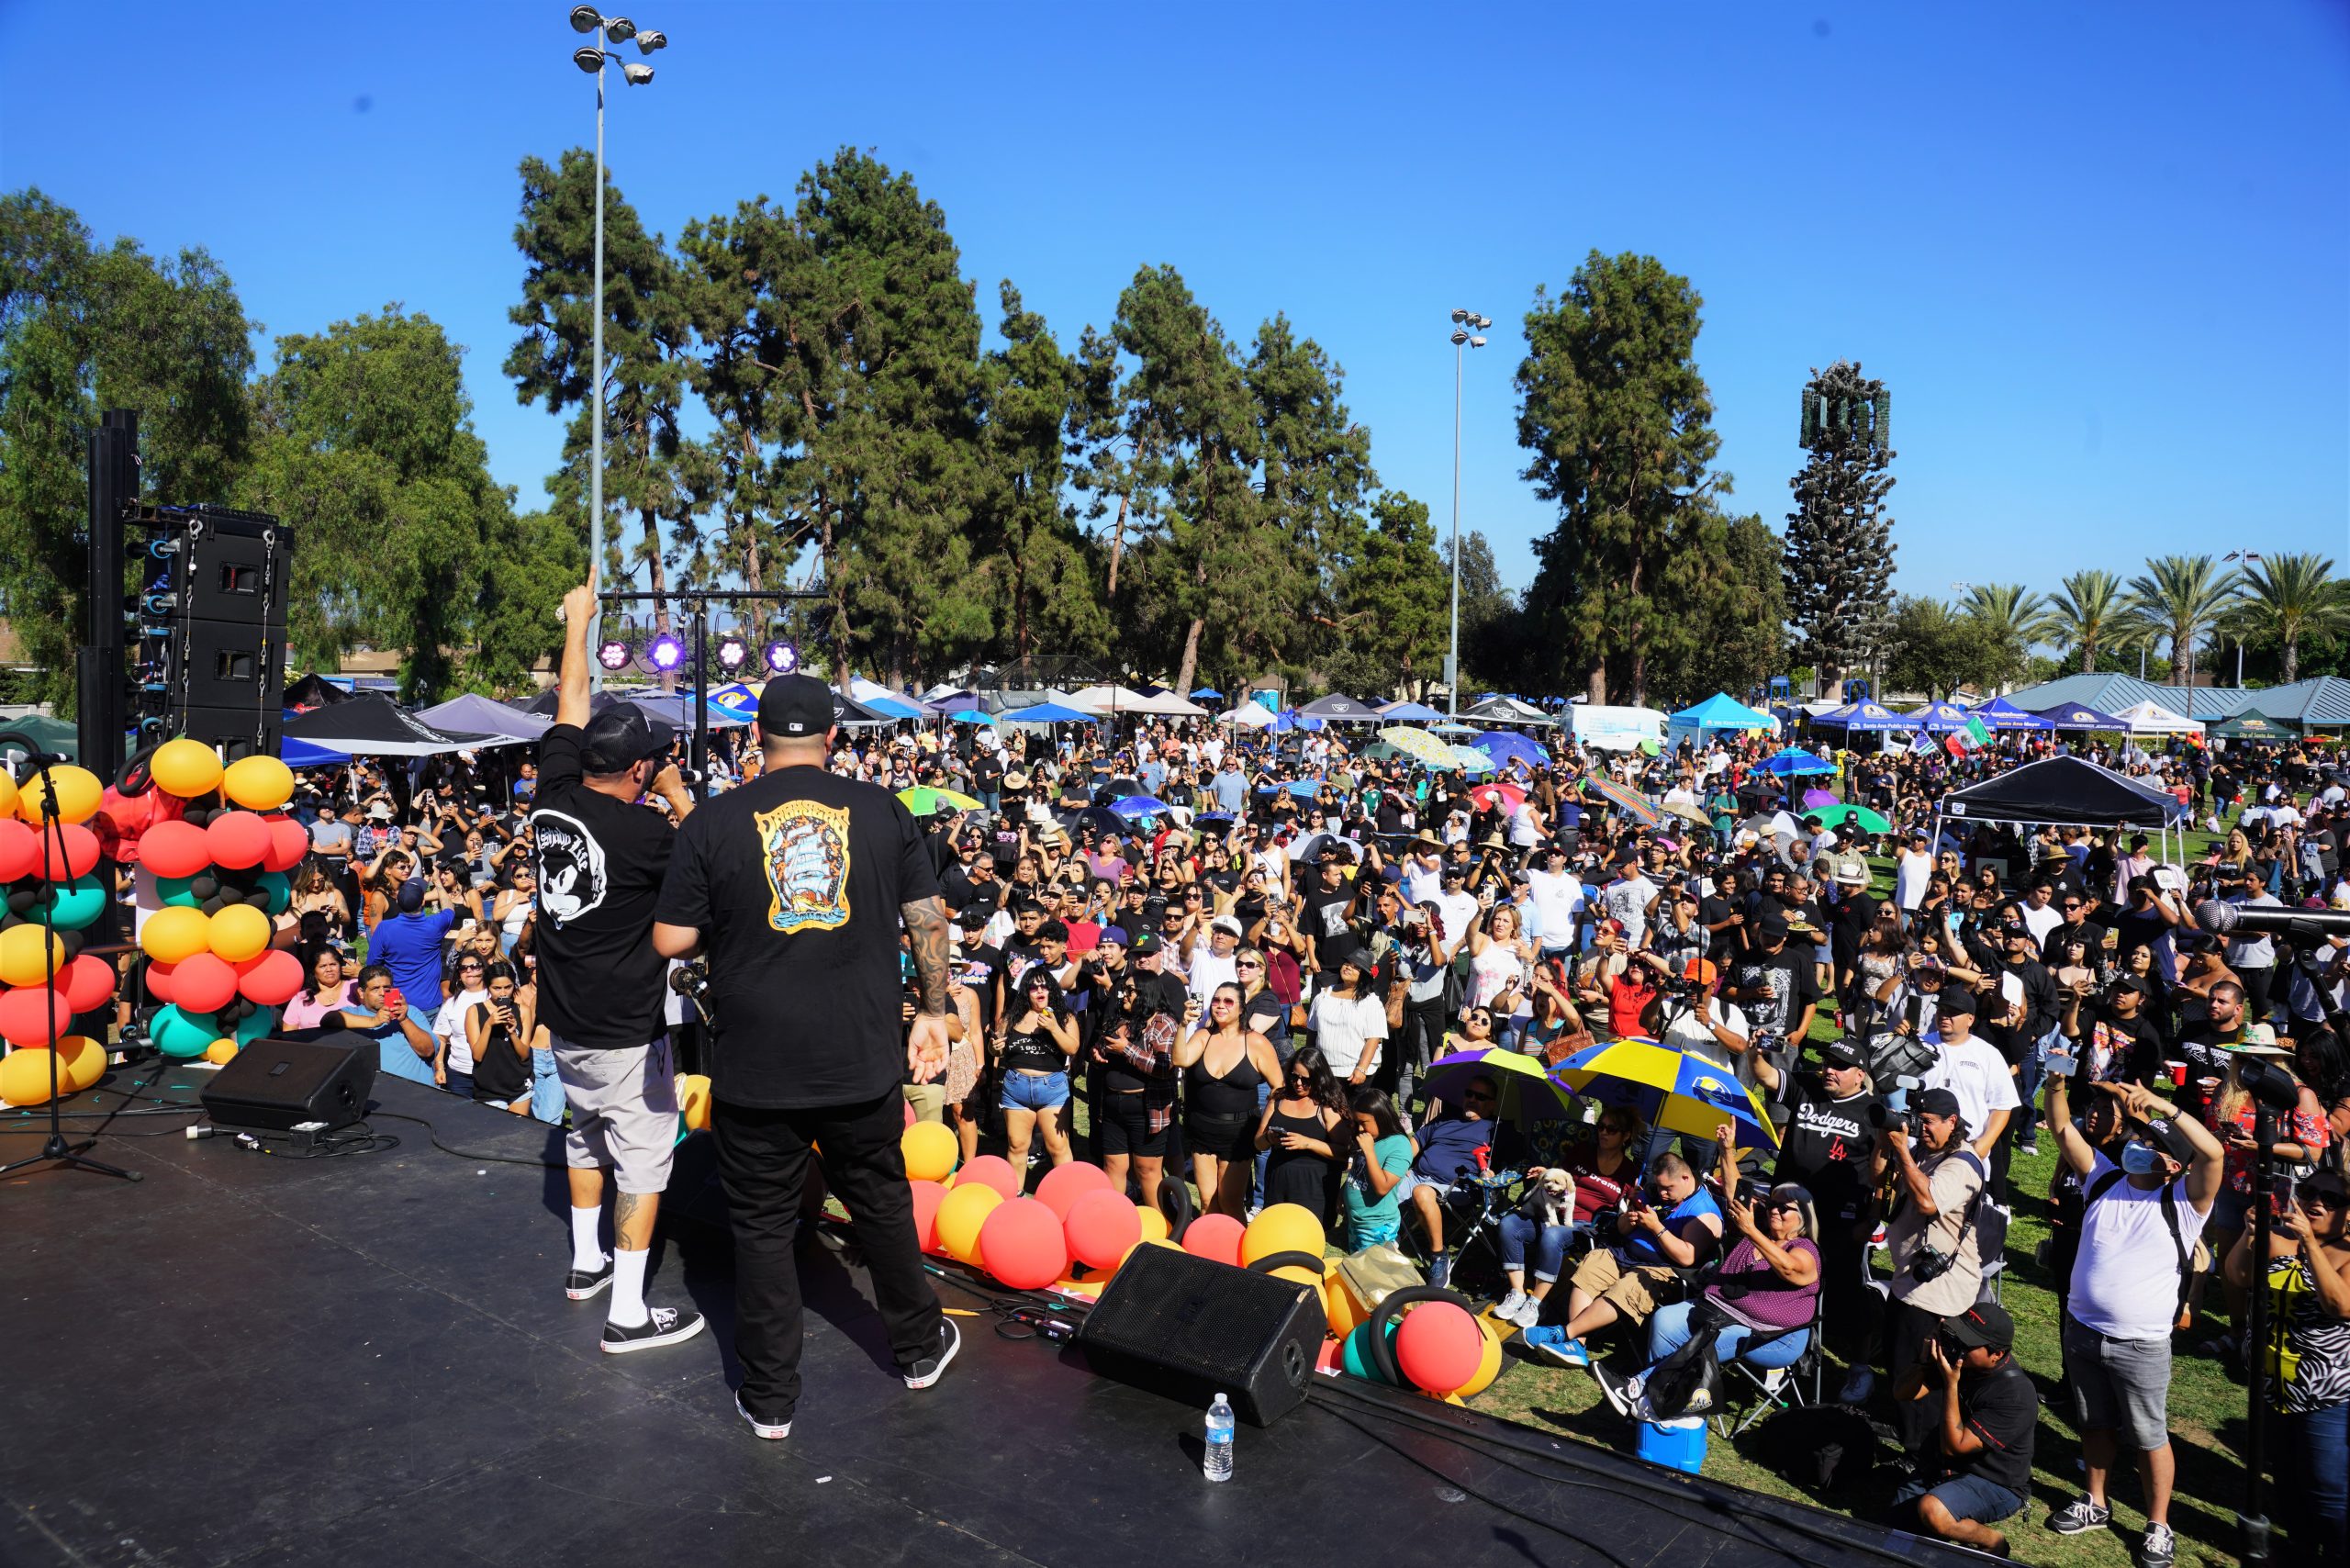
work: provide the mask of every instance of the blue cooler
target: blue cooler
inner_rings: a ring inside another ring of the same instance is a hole
[[[1701,1471],[1707,1446],[1707,1422],[1701,1417],[1686,1417],[1662,1422],[1642,1422],[1639,1424],[1635,1452],[1640,1460],[1693,1474]]]

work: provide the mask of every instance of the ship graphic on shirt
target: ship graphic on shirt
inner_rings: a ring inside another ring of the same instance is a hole
[[[811,801],[791,801],[755,816],[755,827],[771,894],[770,926],[778,932],[839,929],[852,915],[847,888],[851,864],[848,810]]]

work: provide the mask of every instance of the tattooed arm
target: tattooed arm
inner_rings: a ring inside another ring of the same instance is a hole
[[[945,1069],[948,1052],[946,1016],[948,1010],[949,975],[948,958],[950,919],[940,899],[932,897],[901,905],[901,919],[909,936],[917,993],[916,1014],[909,1030],[908,1066],[915,1082],[930,1082]]]

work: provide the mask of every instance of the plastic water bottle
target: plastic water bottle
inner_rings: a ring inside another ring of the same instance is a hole
[[[1225,1394],[1219,1391],[1206,1416],[1203,1473],[1210,1482],[1226,1482],[1232,1476],[1235,1426],[1234,1413]]]

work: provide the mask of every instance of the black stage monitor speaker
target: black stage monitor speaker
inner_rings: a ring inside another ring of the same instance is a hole
[[[364,1118],[376,1072],[378,1046],[372,1037],[353,1036],[352,1045],[261,1038],[251,1043],[222,1068],[200,1098],[214,1123],[221,1126],[283,1132],[311,1122],[322,1122],[330,1131]]]
[[[1227,1395],[1238,1418],[1259,1427],[1268,1426],[1303,1401],[1326,1324],[1319,1298],[1310,1287],[1162,1247],[1143,1246],[1128,1256],[1076,1336],[1094,1371],[1204,1409],[1220,1391]]]

